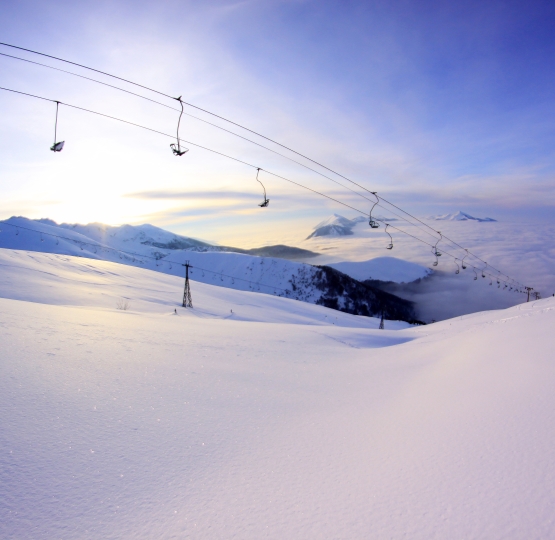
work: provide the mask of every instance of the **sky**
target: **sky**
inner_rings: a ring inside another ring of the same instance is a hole
[[[294,149],[418,215],[463,211],[502,220],[552,224],[555,220],[555,131],[552,120],[554,111],[555,4],[548,2],[499,1],[483,2],[412,1],[364,2],[292,1],[41,2],[5,0],[0,25],[0,41],[54,55],[129,79],[223,116]],[[172,135],[168,137],[61,105],[58,138],[67,142],[62,153],[51,153],[56,105],[0,90],[0,219],[16,215],[67,222],[150,223],[181,234],[239,246],[261,245],[297,235],[303,239],[317,221],[334,212],[357,214],[341,205],[273,176],[269,170],[367,213],[370,201],[293,162],[185,115],[180,127],[181,138],[242,160],[249,166],[191,145],[185,156],[173,157],[169,145],[177,127],[178,112],[99,84],[0,55],[0,85],[111,115]],[[114,84],[175,108],[177,101],[64,63],[1,46],[0,51]],[[191,107],[184,111],[254,140],[347,185],[346,180],[266,140]],[[255,177],[258,167],[270,201],[269,208],[258,208],[264,194]]]

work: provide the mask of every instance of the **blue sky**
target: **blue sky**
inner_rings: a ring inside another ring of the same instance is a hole
[[[235,120],[303,152],[419,215],[460,210],[505,219],[552,220],[555,197],[554,112],[555,4],[547,2],[329,2],[272,0],[233,2],[4,2],[0,28],[0,40],[84,63],[154,87]],[[266,184],[271,201],[269,209],[255,207],[261,195],[252,170],[193,149],[185,157],[173,158],[166,139],[62,108],[59,127],[67,146],[59,156],[47,151],[52,138],[53,108],[46,103],[0,94],[0,214],[50,218],[60,221],[150,222],[181,233],[238,244],[284,238],[334,212],[352,215],[349,211],[268,177]],[[176,113],[50,70],[0,57],[0,85],[31,92],[119,116],[171,133],[175,131]],[[366,210],[366,201],[295,165],[185,117],[182,136],[270,169]],[[64,68],[68,67],[23,53],[15,54]]]

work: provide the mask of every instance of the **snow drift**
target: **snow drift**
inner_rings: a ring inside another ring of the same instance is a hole
[[[183,289],[181,278],[109,262],[37,253],[7,252],[0,266],[0,327],[2,346],[0,369],[0,537],[7,539],[112,539],[229,538],[253,539],[358,538],[548,538],[552,537],[555,475],[554,384],[555,302],[554,298],[418,328],[386,323],[386,330],[377,330],[377,320],[344,314],[321,307],[266,295],[194,284],[194,310],[174,309]],[[129,296],[131,310],[117,310],[114,300]]]

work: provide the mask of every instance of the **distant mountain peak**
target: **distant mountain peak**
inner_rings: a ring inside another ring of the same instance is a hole
[[[471,215],[461,211],[457,211],[459,212],[442,215],[436,216],[432,216],[429,218],[434,220],[449,221],[467,221],[490,222],[496,222],[497,220],[488,217],[482,218],[471,216]]]
[[[359,223],[366,222],[369,218],[369,216],[358,216],[352,219],[345,218],[345,217],[335,213],[325,220],[320,222],[313,228],[313,232],[305,240],[316,237],[329,236],[345,236],[354,234],[352,231],[353,227]],[[396,218],[386,218],[382,216],[372,216],[382,222],[396,221]]]
[[[313,231],[307,238],[308,239],[315,237],[326,236],[345,236],[353,234],[352,229],[355,225],[361,221],[361,218],[349,219],[335,213],[333,215],[317,224],[314,228]],[[365,218],[361,216],[363,221]]]

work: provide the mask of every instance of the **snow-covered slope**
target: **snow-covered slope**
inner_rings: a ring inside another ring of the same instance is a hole
[[[0,442],[0,537],[4,539],[205,539],[408,538],[415,540],[455,538],[551,538],[553,530],[552,508],[555,501],[555,436],[554,351],[555,298],[412,329],[376,330],[377,320],[352,316],[272,296],[194,284],[194,310],[179,309],[182,279],[125,265],[55,255],[7,253],[0,263]],[[130,297],[130,311],[115,310],[116,299]]]
[[[192,238],[181,236],[149,224],[137,225],[138,226],[125,225],[114,227],[99,223],[94,223],[85,225],[77,224],[57,224],[50,220],[43,220],[43,222],[56,227],[76,232],[95,241],[118,249],[129,250],[134,250],[141,246],[151,246],[155,248],[168,250],[183,249],[205,250],[216,248],[209,244]]]
[[[433,220],[448,221],[466,221],[489,222],[493,222],[498,221],[489,217],[483,218],[474,217],[468,214],[461,211],[457,211],[459,212],[454,213],[436,216],[429,218]]]
[[[305,259],[310,259],[318,256],[318,254],[304,249],[280,244],[276,245],[268,245],[257,248],[246,249],[210,244],[197,239],[175,234],[150,224],[110,226],[101,223],[81,224],[58,224],[52,220],[48,219],[31,220],[23,217],[13,217],[0,223],[0,229],[7,233],[5,238],[0,237],[0,246],[25,248],[23,241],[30,238],[37,248],[42,246],[42,251],[49,251],[44,249],[47,244],[37,244],[38,237],[23,236],[16,238],[21,232],[38,230],[48,235],[67,237],[82,242],[81,246],[85,248],[87,244],[99,246],[103,246],[145,255],[163,257],[176,250],[183,250],[203,252],[211,251],[218,252],[231,252],[259,256],[268,256],[290,260]]]
[[[188,260],[193,266],[191,277],[197,281],[239,290],[247,290],[291,298],[300,301],[324,305],[353,313],[367,315],[377,314],[384,310],[390,318],[410,320],[415,318],[411,304],[386,293],[366,287],[347,276],[335,275],[328,270],[280,258],[254,256],[230,252],[209,250],[168,248],[162,246],[184,241],[165,231],[150,226],[109,228],[102,225],[60,227],[47,220],[36,222],[21,218],[12,218],[1,226],[0,247],[63,254],[117,262],[178,276],[184,273],[183,264]]]
[[[117,305],[127,302],[128,308],[134,312],[169,313],[182,304],[184,279],[180,277],[117,263],[63,255],[0,249],[0,298],[4,298],[57,305],[66,305],[108,309],[116,309]],[[379,322],[372,318],[355,316],[284,298],[224,288],[199,282],[193,270],[191,284],[195,314],[210,317],[262,322],[280,322],[310,324],[323,324],[328,320],[333,325],[366,328],[376,328]],[[407,323],[399,321],[388,321],[388,327],[397,329],[410,327]]]
[[[417,264],[392,257],[378,257],[365,261],[360,261],[356,262],[348,261],[328,264],[332,267],[346,274],[359,281],[372,280],[389,281],[397,283],[409,283],[425,277],[433,273],[430,269]]]

